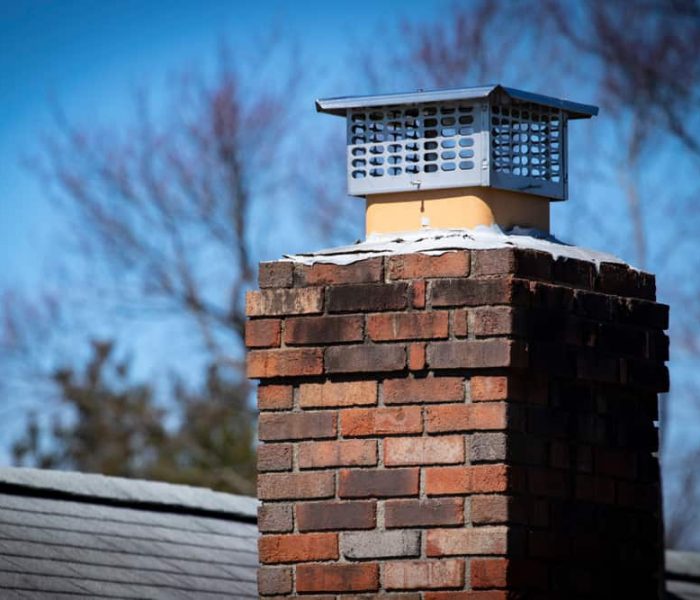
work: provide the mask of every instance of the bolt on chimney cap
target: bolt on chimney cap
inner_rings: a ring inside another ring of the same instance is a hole
[[[558,98],[525,91],[496,84],[491,85],[448,89],[443,89],[412,92],[357,96],[350,96],[321,99],[316,100],[316,108],[318,112],[323,112],[340,116],[346,116],[348,109],[366,108],[373,107],[466,100],[473,100],[487,98],[499,92],[517,101],[532,103],[559,109],[567,113],[569,119],[589,118],[598,114],[598,107],[574,102]]]

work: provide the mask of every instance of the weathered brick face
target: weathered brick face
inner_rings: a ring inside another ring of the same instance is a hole
[[[249,377],[260,380],[258,481],[260,545],[259,594],[266,598],[301,597],[316,600],[456,600],[657,598],[661,544],[657,432],[657,393],[667,390],[668,307],[655,303],[654,277],[622,266],[559,259],[534,251],[499,249],[371,258],[351,265],[297,265],[282,261],[260,265],[260,290],[249,293],[247,334]]]

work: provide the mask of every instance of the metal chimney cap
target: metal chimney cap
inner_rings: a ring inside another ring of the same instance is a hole
[[[316,107],[317,111],[345,117],[348,109],[385,106],[407,105],[449,101],[470,100],[487,98],[499,92],[517,101],[532,103],[559,109],[567,113],[569,119],[576,119],[589,118],[598,114],[598,107],[579,103],[507,87],[497,84],[493,85],[448,89],[360,96],[351,96],[321,99],[316,100]]]

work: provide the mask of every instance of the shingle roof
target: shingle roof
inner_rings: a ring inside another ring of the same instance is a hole
[[[21,469],[0,469],[0,599],[41,600],[71,598],[110,598],[166,600],[220,600],[224,598],[256,598],[257,538],[255,499],[184,486],[83,474]]]
[[[668,600],[700,600],[700,553],[675,551],[666,550],[666,584]]]

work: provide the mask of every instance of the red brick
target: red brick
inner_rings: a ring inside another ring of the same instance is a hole
[[[363,340],[364,335],[363,326],[364,328],[363,317],[359,315],[350,316],[291,317],[285,321],[285,343],[289,345],[316,345],[346,342],[358,342]]]
[[[384,441],[384,463],[386,467],[397,466],[445,464],[463,464],[465,459],[464,436],[440,436],[438,437],[427,437],[389,438]]]
[[[432,342],[428,344],[428,363],[431,368],[440,369],[514,367],[527,367],[527,356],[525,347],[520,343],[505,339],[496,338],[485,340],[474,340],[447,342]]]
[[[453,333],[455,337],[467,337],[469,330],[468,319],[469,321],[469,315],[468,311],[464,310],[455,310],[453,314]]]
[[[502,430],[508,427],[507,414],[507,408],[504,402],[496,404],[486,404],[480,405],[462,404],[434,406],[426,407],[425,417],[426,431],[433,433],[478,430]]]
[[[508,559],[475,559],[471,561],[471,586],[475,589],[506,588],[508,584]]]
[[[346,466],[375,466],[377,462],[377,444],[375,440],[344,440],[342,441],[320,442],[307,442],[299,445],[299,465],[300,469]]]
[[[298,265],[296,271],[298,284],[303,286],[370,283],[382,282],[383,278],[383,258],[373,258],[346,265],[340,265],[325,263],[318,263],[311,265]]]
[[[291,504],[270,503],[266,503],[258,506],[258,514],[257,523],[259,531],[265,533],[269,532],[280,533],[291,532],[293,529],[293,513]]]
[[[281,321],[278,319],[257,319],[247,321],[245,325],[245,343],[248,348],[276,347],[280,345],[281,339]]]
[[[504,527],[479,527],[475,528],[443,529],[431,530],[427,531],[427,543],[426,550],[427,556],[432,557],[459,555],[492,555],[505,554],[507,550],[507,535],[508,529]]]
[[[335,483],[334,472],[311,472],[309,473],[283,473],[261,474],[257,478],[258,500],[315,499],[323,499],[332,497],[335,492]]]
[[[260,562],[264,564],[299,562],[308,562],[322,560],[338,559],[339,555],[338,548],[338,535],[333,533],[311,533],[313,534],[283,535],[265,535],[258,539],[258,552]]]
[[[389,279],[405,279],[455,277],[465,277],[469,275],[470,265],[470,256],[468,251],[452,251],[440,255],[416,254],[393,256],[388,259],[387,274]]]
[[[484,401],[495,401],[513,399],[520,399],[522,395],[519,386],[513,379],[503,376],[473,376],[470,380],[470,386],[471,398],[473,402]]]
[[[431,467],[425,469],[425,490],[427,495],[443,495],[500,492],[507,491],[509,486],[508,475],[508,468],[504,465],[480,465],[467,467]]]
[[[292,591],[292,568],[260,567],[257,574],[258,578],[258,591],[260,595],[265,595],[286,594]]]
[[[474,335],[477,337],[487,337],[507,335],[521,336],[527,334],[527,322],[524,313],[520,310],[504,306],[496,306],[494,307],[480,307],[473,310]]]
[[[406,340],[435,339],[445,339],[448,335],[448,313],[443,311],[435,311],[433,312],[395,313],[368,315],[367,320],[367,331],[370,338],[375,341]]]
[[[399,404],[445,402],[463,401],[465,393],[464,379],[457,377],[426,377],[428,378],[412,379],[408,378],[400,379],[388,379],[383,382],[383,398],[385,404]]]
[[[307,413],[264,413],[259,416],[259,439],[263,441],[320,439],[336,437],[337,431],[337,420],[335,412],[311,412]]]
[[[259,264],[258,279],[259,287],[264,288],[287,288],[293,286],[293,278],[294,264],[290,261],[275,261],[273,262],[263,262]]]
[[[461,588],[464,584],[464,560],[443,560],[397,561],[383,563],[383,585],[387,590],[436,589]]]
[[[381,371],[396,371],[403,370],[406,365],[406,350],[404,345],[391,345],[373,346],[357,345],[355,346],[336,346],[327,348],[325,356],[325,370],[329,373],[363,373]]]
[[[510,276],[492,279],[449,279],[430,281],[430,299],[433,307],[470,306],[480,306],[498,304],[516,304],[521,305],[527,303],[529,296],[529,289],[522,280],[513,280]]]
[[[447,525],[461,525],[464,521],[464,501],[460,498],[435,498],[437,499],[414,500],[386,500],[385,505],[385,527],[390,528],[398,528]]]
[[[414,371],[420,371],[426,369],[426,345],[423,343],[413,343],[408,345],[407,350],[407,362],[409,370]]]
[[[309,349],[269,350],[258,350],[249,352],[247,359],[247,377],[261,379],[266,378],[299,376],[318,375],[323,372],[323,353],[321,349],[314,348]]]
[[[379,566],[374,563],[365,563],[361,564],[299,565],[296,569],[296,582],[297,592],[303,593],[324,592],[346,592],[375,591],[379,589]]]
[[[377,405],[377,383],[373,381],[354,381],[352,382],[328,382],[316,384],[302,384],[299,388],[299,405],[303,408],[311,408],[346,407],[350,406]]]
[[[383,498],[418,495],[419,481],[419,470],[415,468],[406,468],[402,469],[380,470],[344,470],[340,471],[339,488],[339,497],[344,498]]]
[[[292,448],[291,444],[263,444],[258,447],[257,454],[257,468],[259,472],[278,471],[287,471],[292,469]]]
[[[249,291],[246,295],[246,315],[251,317],[270,316],[285,316],[299,314],[317,314],[323,312],[323,288],[286,289],[280,288],[278,289],[265,289],[258,291]]]
[[[411,303],[414,309],[424,309],[426,305],[426,284],[425,280],[416,280],[411,283]]]
[[[420,407],[404,407],[400,408],[347,409],[340,412],[340,428],[342,435],[347,437],[393,435],[421,433],[423,427]]]
[[[337,286],[329,288],[327,301],[328,311],[332,313],[343,312],[365,312],[395,310],[402,310],[407,307],[409,287],[407,283],[397,283],[393,284],[366,284]]]
[[[258,410],[283,410],[292,408],[293,400],[293,387],[281,385],[266,385],[260,384],[257,391],[258,405]]]
[[[326,502],[314,502],[296,503],[296,515],[299,531],[319,531],[360,530],[373,529],[376,525],[376,501],[353,501],[345,502],[330,501]]]

